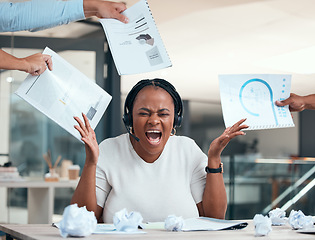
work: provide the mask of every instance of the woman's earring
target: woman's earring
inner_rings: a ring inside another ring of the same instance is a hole
[[[171,132],[171,136],[174,136],[176,133],[176,129],[174,127]]]

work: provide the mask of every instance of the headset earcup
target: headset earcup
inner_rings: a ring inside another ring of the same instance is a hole
[[[180,116],[178,116],[177,122],[177,126],[180,127],[182,122],[182,119],[184,119]]]
[[[174,119],[174,127],[180,127],[181,126],[182,118],[181,116],[176,115]]]
[[[129,114],[124,114],[123,117],[123,121],[125,125],[126,126],[131,127],[131,122]]]

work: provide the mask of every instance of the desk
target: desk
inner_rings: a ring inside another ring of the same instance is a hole
[[[146,229],[147,234],[125,235],[116,235],[112,234],[102,235],[91,235],[83,239],[86,240],[109,239],[139,240],[143,239],[156,240],[171,240],[192,239],[196,240],[201,239],[207,240],[212,239],[225,239],[238,240],[249,239],[253,240],[258,239],[279,240],[314,239],[314,234],[306,234],[298,233],[289,226],[273,226],[271,231],[267,237],[262,237],[254,238],[254,225],[252,220],[248,220],[249,225],[246,228],[239,230],[211,231],[180,232],[171,232],[164,230],[160,230]],[[14,238],[26,240],[54,240],[63,239],[60,234],[58,229],[47,224],[16,225],[10,224],[0,225],[0,230],[10,235]]]
[[[35,224],[52,223],[52,218],[54,207],[54,200],[55,188],[76,188],[78,181],[62,181],[56,182],[34,181],[18,181],[16,182],[0,182],[0,187],[9,188],[27,188],[27,197],[28,219],[28,224]]]

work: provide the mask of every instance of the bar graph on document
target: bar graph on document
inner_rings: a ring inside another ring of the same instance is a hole
[[[245,123],[250,126],[247,130],[253,130],[275,128],[294,127],[292,117],[287,106],[283,107],[278,107],[275,103],[276,100],[283,100],[289,97],[291,85],[291,75],[267,74],[240,74],[238,75],[219,75],[220,89],[221,102],[224,120],[226,127],[231,126],[242,118],[247,118]]]
[[[102,25],[114,60],[119,75],[136,74],[153,71],[172,66],[170,59],[164,45],[161,37],[159,33],[148,4],[146,0],[141,0],[127,9],[122,13],[130,20],[126,24],[114,19],[99,19]]]
[[[73,117],[76,116],[83,120],[81,113],[84,113],[88,118],[93,129],[95,128],[103,115],[108,105],[111,100],[111,96],[86,76],[56,53],[50,49],[46,47],[43,53],[48,54],[52,56],[53,67],[52,71],[47,70],[39,76],[33,76],[29,75],[22,83],[16,92],[16,94],[43,113],[79,140],[81,141],[81,137],[79,133],[74,127],[77,123]]]

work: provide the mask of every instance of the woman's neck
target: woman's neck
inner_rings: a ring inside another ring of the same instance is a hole
[[[151,154],[145,151],[141,146],[139,142],[135,140],[132,136],[129,135],[129,138],[133,147],[133,148],[139,157],[143,160],[148,163],[153,163],[158,159],[161,154],[162,153],[156,154]]]

